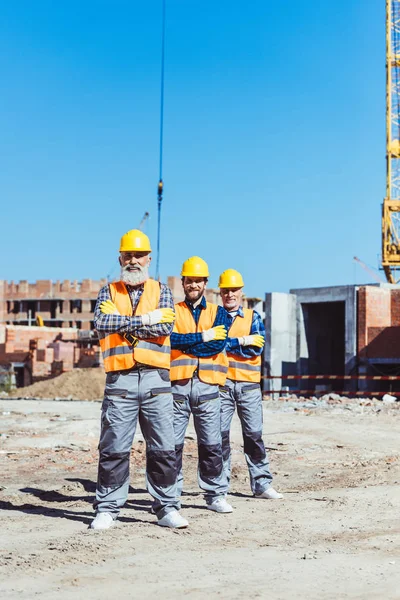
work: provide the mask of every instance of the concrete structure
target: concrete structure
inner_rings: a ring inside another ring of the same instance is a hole
[[[400,287],[386,284],[362,286],[341,286],[290,290],[288,294],[267,293],[265,302],[266,326],[267,332],[264,369],[264,376],[297,375],[346,375],[357,376],[352,380],[296,380],[274,379],[264,381],[264,391],[272,391],[284,388],[316,391],[325,390],[350,391],[363,390],[400,391],[400,386],[398,382],[357,380],[358,375],[379,375],[400,374]]]

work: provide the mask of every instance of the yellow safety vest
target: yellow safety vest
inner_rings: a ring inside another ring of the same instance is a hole
[[[227,353],[229,364],[227,378],[234,381],[255,382],[253,383],[260,382],[261,378],[261,356],[257,356],[245,358],[229,352]],[[228,334],[230,338],[236,338],[250,335],[253,316],[253,311],[249,309],[243,309],[244,313],[244,317],[236,316],[233,322]]]
[[[173,348],[171,351],[171,368],[170,373],[172,381],[192,378],[193,374],[197,369],[199,378],[204,383],[223,385],[225,384],[228,367],[228,360],[225,352],[218,353],[210,357],[198,357]],[[196,325],[193,315],[191,311],[184,301],[175,305],[176,319],[174,328],[174,332],[181,334],[187,334],[197,332],[202,332],[212,328],[217,314],[218,306],[207,302],[206,308],[201,310],[198,324]]]
[[[99,339],[103,356],[105,371],[107,372],[129,369],[133,367],[137,362],[154,367],[166,369],[170,369],[170,340],[169,336],[155,338],[139,339],[117,333],[103,334],[99,331]],[[135,311],[135,316],[142,315],[158,308],[160,296],[160,284],[149,278],[144,284],[144,289]],[[132,305],[128,290],[123,282],[118,282],[109,284],[111,298],[122,316],[133,316]]]

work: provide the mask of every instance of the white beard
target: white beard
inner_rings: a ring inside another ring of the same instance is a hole
[[[129,271],[127,267],[121,267],[121,271],[120,280],[128,285],[137,286],[145,282],[149,277],[149,266],[147,265],[144,267],[140,267],[140,270],[134,271]]]

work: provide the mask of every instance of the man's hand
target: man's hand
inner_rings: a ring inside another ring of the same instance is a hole
[[[261,335],[255,334],[257,335],[242,336],[244,337],[239,338],[239,344],[242,346],[255,346],[259,348],[263,347],[265,343],[265,338]]]
[[[175,319],[175,312],[170,308],[163,308],[161,309],[157,309],[141,316],[143,325],[150,326],[157,324],[164,323],[173,323]]]
[[[227,331],[224,325],[219,325],[203,332],[202,333],[203,342],[207,342],[215,340],[225,340],[227,336]]]
[[[116,315],[120,315],[120,314],[115,304],[110,300],[105,300],[107,301],[103,301],[100,305],[100,311],[104,314]]]

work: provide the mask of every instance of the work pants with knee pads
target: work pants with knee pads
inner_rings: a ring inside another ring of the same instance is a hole
[[[263,421],[262,398],[260,383],[237,382],[227,379],[226,384],[220,388],[221,400],[221,422],[224,468],[228,481],[228,486],[230,481],[231,465],[230,430],[232,418],[236,408],[241,423],[244,446],[244,451],[250,477],[250,483],[253,493],[257,495],[265,491],[271,484],[273,478],[270,470],[268,458],[262,437]]]
[[[154,499],[153,509],[158,519],[179,506],[176,490],[176,465],[175,442],[173,424],[173,403],[168,370],[142,366],[126,371],[107,373],[104,401],[102,407],[98,478],[94,507],[97,512],[109,512],[116,517],[127,499],[129,486],[129,463],[131,450],[138,419],[146,444],[146,482],[148,491]]]
[[[223,468],[221,431],[221,416],[219,386],[205,383],[199,380],[196,373],[191,379],[172,382],[172,390],[174,401],[174,423],[177,464],[177,494],[181,495],[183,487],[183,478],[182,459],[185,435],[191,413],[193,414],[194,426],[197,434],[198,452],[198,485],[204,492],[206,502],[210,503],[216,499],[225,495],[227,488],[226,475]]]

